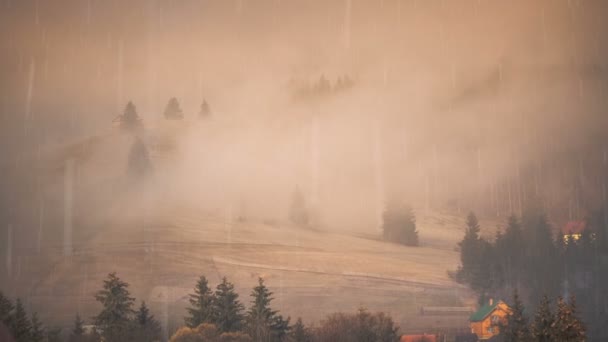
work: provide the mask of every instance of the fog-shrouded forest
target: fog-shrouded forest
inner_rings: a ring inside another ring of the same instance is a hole
[[[488,1],[484,0],[314,0],[0,0],[0,340],[17,341],[396,341],[403,335],[462,341],[471,335],[470,315],[490,300],[502,300],[512,308],[496,337],[506,341],[604,341],[608,336],[608,202],[608,2],[597,0]],[[364,340],[366,328],[378,334]]]

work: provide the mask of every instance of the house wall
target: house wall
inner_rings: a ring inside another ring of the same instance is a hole
[[[498,334],[500,329],[492,323],[492,317],[497,315],[499,321],[505,322],[508,310],[507,305],[502,303],[497,306],[493,312],[486,317],[483,321],[479,322],[471,322],[471,329],[473,333],[477,335],[481,339],[488,339]],[[492,332],[489,328],[493,328]]]

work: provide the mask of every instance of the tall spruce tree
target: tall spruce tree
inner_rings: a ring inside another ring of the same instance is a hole
[[[289,326],[289,322],[284,319],[277,311],[270,308],[270,304],[273,299],[272,294],[265,285],[261,276],[258,280],[258,285],[253,290],[251,294],[252,299],[252,304],[246,316],[247,329],[250,335],[255,341],[266,342],[280,341],[286,336]]]
[[[132,330],[132,320],[134,313],[133,306],[135,298],[131,297],[128,289],[129,284],[123,281],[117,276],[115,272],[111,272],[103,283],[103,288],[95,294],[95,299],[102,304],[102,310],[94,319],[95,324],[103,332],[102,335],[106,341],[129,341]]]
[[[190,294],[190,307],[187,308],[189,315],[185,319],[185,323],[189,328],[194,328],[203,323],[214,323],[213,308],[214,295],[208,285],[208,281],[205,276],[201,276],[197,282],[193,294]]]
[[[482,249],[479,233],[480,233],[480,227],[476,216],[472,211],[467,215],[465,235],[462,241],[459,243],[460,249],[461,267],[459,271],[459,278],[470,283],[474,274],[480,266],[480,261]]]
[[[532,335],[534,340],[538,342],[552,342],[552,334],[554,321],[554,317],[550,307],[550,302],[546,294],[541,300],[537,309],[532,327]]]
[[[135,336],[134,341],[148,342],[155,341],[161,341],[162,338],[161,333],[161,327],[160,322],[157,321],[154,316],[150,314],[149,310],[144,301],[143,300],[136,314],[135,319]]]
[[[28,342],[31,340],[32,328],[31,322],[27,316],[27,314],[20,299],[16,299],[14,313],[11,323],[10,330],[16,342]]]
[[[567,304],[562,297],[558,298],[556,314],[555,315],[555,320],[553,324],[553,337],[552,341],[559,342],[582,342],[586,341],[585,327],[578,317],[575,298],[573,295]]]
[[[525,241],[520,223],[515,215],[511,215],[508,220],[504,235],[500,246],[497,245],[499,262],[504,273],[504,277],[509,287],[514,288],[518,286],[521,270],[525,263],[521,250],[525,248]]]
[[[31,342],[40,342],[44,341],[45,337],[44,327],[43,327],[42,323],[39,319],[37,313],[33,312],[31,319],[32,330],[31,331]]]
[[[511,311],[507,316],[506,325],[501,327],[500,334],[503,336],[504,342],[525,342],[530,341],[531,337],[528,325],[528,321],[524,314],[524,307],[519,297],[517,289],[515,289],[513,295],[513,301],[510,307]]]
[[[8,327],[10,327],[12,318],[13,316],[14,305],[12,303],[9,298],[7,298],[0,290],[0,322],[2,323]]]
[[[224,277],[221,283],[217,285],[213,302],[214,321],[220,333],[240,331],[243,327],[244,318],[243,313],[244,307],[238,299],[239,295],[235,292],[233,284]]]

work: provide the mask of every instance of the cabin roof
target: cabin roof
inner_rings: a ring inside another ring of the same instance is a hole
[[[566,235],[575,234],[580,234],[585,230],[586,226],[586,222],[584,221],[569,221],[563,226],[561,230],[562,234]]]
[[[488,315],[494,311],[499,304],[504,302],[498,300],[493,302],[493,304],[486,303],[475,312],[471,315],[469,320],[472,322],[479,322],[484,320]]]

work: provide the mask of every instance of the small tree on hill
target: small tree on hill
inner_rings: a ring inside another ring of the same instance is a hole
[[[22,342],[30,341],[32,332],[32,326],[30,321],[27,316],[27,314],[20,299],[17,299],[15,303],[14,315],[13,316],[11,322],[10,330],[16,342]]]
[[[281,341],[286,335],[290,323],[284,319],[277,311],[270,308],[270,303],[273,299],[272,294],[264,284],[263,278],[258,278],[258,286],[254,287],[251,296],[253,298],[251,307],[248,312],[246,317],[247,327],[250,336],[256,341]]]
[[[130,101],[129,101],[126,106],[123,114],[118,116],[114,121],[118,121],[121,127],[126,129],[131,130],[141,127],[141,120],[137,112],[135,105]]]
[[[221,283],[217,286],[213,303],[213,309],[215,317],[216,326],[221,333],[238,331],[242,330],[244,318],[243,313],[244,307],[238,299],[239,295],[235,292],[233,283],[231,283],[224,277]]]
[[[214,295],[208,285],[208,282],[205,276],[201,276],[197,282],[194,290],[194,294],[190,294],[190,306],[188,309],[189,316],[185,318],[185,322],[188,327],[194,328],[203,323],[214,323],[213,308]]]
[[[409,246],[419,246],[418,233],[416,227],[416,221],[413,209],[409,206],[399,204],[395,202],[389,202],[383,216],[383,225],[382,227],[384,238],[389,241],[395,242]]]
[[[135,316],[135,341],[147,342],[154,341],[159,341],[162,339],[161,334],[161,326],[159,322],[150,314],[149,310],[144,301],[143,300]]]
[[[551,310],[549,300],[546,295],[542,298],[537,310],[532,327],[532,335],[535,341],[540,342],[552,342],[552,335],[554,320],[554,316]]]
[[[206,100],[203,100],[203,102],[201,105],[201,107],[199,113],[199,118],[203,119],[208,118],[211,114],[211,110],[209,105]]]
[[[178,101],[175,97],[172,97],[169,101],[165,109],[164,114],[165,118],[169,120],[179,120],[183,119],[184,116]]]
[[[152,164],[150,159],[148,150],[144,143],[141,139],[137,138],[136,139],[131,147],[128,158],[128,175],[133,179],[140,179],[146,176],[151,173],[152,169]]]
[[[129,284],[123,281],[114,272],[109,274],[107,279],[103,283],[103,289],[97,292],[95,299],[103,305],[102,310],[94,319],[95,325],[101,329],[102,335],[106,341],[128,341],[132,330],[132,320],[134,313],[133,306],[135,298],[131,297],[128,289]]]

